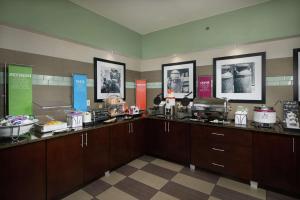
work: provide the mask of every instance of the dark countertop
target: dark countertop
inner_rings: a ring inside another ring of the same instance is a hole
[[[144,117],[138,117],[140,118],[135,118],[128,120],[119,120],[116,122],[110,123],[104,124],[106,123],[102,123],[95,125],[81,128],[77,130],[71,130],[53,134],[53,135],[46,136],[39,133],[33,130],[26,134],[20,137],[19,140],[15,140],[15,141],[10,138],[0,138],[0,150],[12,147],[30,143],[47,140],[73,134],[76,134],[99,128],[111,126],[119,124],[131,122],[142,119]]]
[[[99,128],[130,122],[144,118],[146,117],[141,117],[128,120],[119,120],[116,122],[105,124],[104,123],[93,126],[82,128],[78,130],[73,130],[67,131],[44,137],[40,134],[34,131],[29,132],[16,141],[13,141],[9,138],[0,138],[0,149],[4,149],[25,144],[56,138],[72,134],[76,134],[80,133]],[[216,127],[225,128],[223,127],[230,128],[239,129],[243,130],[252,131],[256,133],[265,133],[277,135],[282,135],[300,137],[300,131],[287,131],[283,129],[281,125],[277,124],[270,128],[258,128],[252,125],[251,121],[248,122],[246,126],[239,126],[234,124],[234,122],[230,122],[229,124],[220,124],[208,123],[197,121],[192,121],[188,119],[165,118],[152,116],[149,116],[145,118],[160,120],[165,120],[185,123]]]
[[[161,120],[166,120],[171,121],[188,123],[193,124],[201,125],[206,126],[210,126],[224,128],[224,127],[229,128],[239,129],[244,130],[258,132],[268,133],[273,134],[277,134],[291,136],[296,136],[300,137],[300,129],[298,130],[285,130],[282,126],[281,124],[276,124],[271,128],[263,128],[255,127],[252,122],[253,121],[249,121],[248,120],[247,125],[243,126],[239,125],[235,125],[235,123],[231,120],[229,124],[220,124],[207,122],[193,121],[189,119],[185,119],[167,118],[151,116],[149,116],[146,118]]]

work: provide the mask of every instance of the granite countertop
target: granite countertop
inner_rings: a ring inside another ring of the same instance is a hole
[[[248,121],[247,123],[248,124],[244,126],[242,125],[236,125],[233,120],[230,120],[228,124],[220,124],[207,122],[195,121],[188,119],[167,118],[162,117],[150,116],[146,117],[152,119],[168,120],[171,121],[187,123],[200,125],[207,126],[219,127],[224,128],[222,127],[230,128],[239,129],[243,130],[254,131],[258,133],[262,132],[265,133],[276,134],[292,136],[296,136],[300,137],[300,129],[298,130],[288,130],[283,128],[281,124],[276,124],[271,128],[260,128],[253,125],[252,121]]]
[[[108,123],[107,124],[103,123],[87,127],[83,127],[75,130],[70,130],[62,132],[56,133],[47,136],[47,133],[45,134],[44,135],[33,130],[22,136],[17,140],[13,140],[10,138],[0,138],[0,149],[4,149],[7,148],[21,145],[40,141],[56,138],[68,135],[81,133],[84,132],[95,129],[105,127],[111,126],[124,123],[131,122],[141,119],[145,117],[137,117],[139,118],[135,118],[128,120],[121,119],[116,122]]]
[[[128,120],[119,120],[116,122],[105,124],[104,123],[75,130],[71,130],[47,136],[41,134],[34,131],[28,133],[23,136],[18,140],[14,141],[9,138],[0,138],[0,149],[3,149],[16,146],[30,143],[40,141],[56,138],[72,134],[77,134],[91,130],[103,127],[111,126],[124,123],[135,121],[146,117],[140,117]],[[250,131],[257,133],[265,133],[281,135],[300,137],[300,131],[288,131],[284,129],[280,124],[276,124],[271,128],[258,128],[252,125],[252,121],[248,121],[247,125],[243,126],[235,125],[233,121],[228,124],[218,124],[196,121],[192,121],[189,119],[185,119],[167,118],[152,116],[148,116],[145,118],[160,120],[166,120],[185,123],[201,125],[205,126],[222,127],[238,129]]]

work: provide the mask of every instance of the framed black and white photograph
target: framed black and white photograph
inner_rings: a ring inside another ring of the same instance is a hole
[[[196,61],[194,60],[192,61],[181,62],[175,63],[163,64],[162,67],[162,86],[163,98],[167,97],[168,91],[169,90],[171,89],[174,93],[175,98],[177,99],[181,99],[185,97],[185,96],[190,99],[194,99],[196,92],[196,86],[195,82],[196,78]]]
[[[95,102],[100,102],[104,100],[106,98],[111,95],[117,95],[124,99],[125,99],[126,96],[125,91],[125,79],[126,67],[125,63],[117,62],[98,58],[94,58],[94,96]]]
[[[227,98],[230,102],[257,103],[265,103],[265,76],[266,54],[264,51],[259,53],[247,54],[234,56],[222,57],[213,59],[213,73],[214,77],[213,86],[214,97],[219,98]]]
[[[293,87],[294,101],[296,101],[300,102],[300,84],[299,80],[300,74],[299,66],[300,54],[300,48],[298,48],[293,50],[293,61],[294,65],[293,69]]]

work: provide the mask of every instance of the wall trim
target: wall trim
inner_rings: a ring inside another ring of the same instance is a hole
[[[33,74],[32,77],[32,81],[33,85],[48,86],[72,86],[72,77],[56,76],[47,75]],[[266,77],[266,85],[269,86],[292,86],[293,84],[293,76],[269,76],[271,77]],[[147,82],[147,88],[150,89],[161,89],[162,87],[162,82]],[[127,82],[126,83],[126,89],[133,89],[137,86],[135,86],[135,82],[129,81]],[[88,79],[87,83],[87,87],[94,87],[94,79]],[[1,81],[2,74],[1,72],[0,75],[0,79]]]

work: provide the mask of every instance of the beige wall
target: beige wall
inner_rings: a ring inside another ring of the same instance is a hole
[[[32,66],[33,74],[50,75],[54,76],[58,76],[71,77],[73,73],[78,73],[87,74],[89,79],[93,79],[93,64],[77,61],[51,57],[34,54],[15,51],[0,48],[0,63],[17,64]],[[33,85],[33,100],[34,106],[33,106],[35,114],[41,114],[45,113],[36,104],[44,106],[63,105],[72,105],[72,87],[68,86],[49,86]],[[130,70],[126,70],[126,81],[134,82],[135,80],[140,78],[140,72]],[[126,100],[130,106],[135,103],[135,89],[126,89]],[[91,102],[91,107],[94,108],[98,106],[94,101],[94,91],[93,87],[88,87],[88,98]],[[54,115],[54,112],[46,112]]]
[[[293,60],[292,56],[287,58],[268,59],[266,63],[266,76],[281,76],[286,75],[293,76]],[[266,86],[266,105],[273,106],[277,100],[293,100],[293,90],[292,86]],[[154,71],[141,72],[141,78],[147,80],[147,82],[161,82],[162,77],[161,76],[161,70]],[[230,103],[232,110],[229,114],[229,118],[233,118],[235,110],[238,105],[242,105],[248,107],[249,111],[249,119],[253,119],[253,113],[252,111],[254,106],[258,105],[260,104],[252,104]],[[203,75],[213,75],[213,69],[211,64],[207,66],[196,66],[196,76]],[[153,98],[162,91],[160,89],[147,89],[147,106],[149,107],[153,106]],[[279,117],[281,118],[282,112],[281,105],[277,104],[275,108]]]

